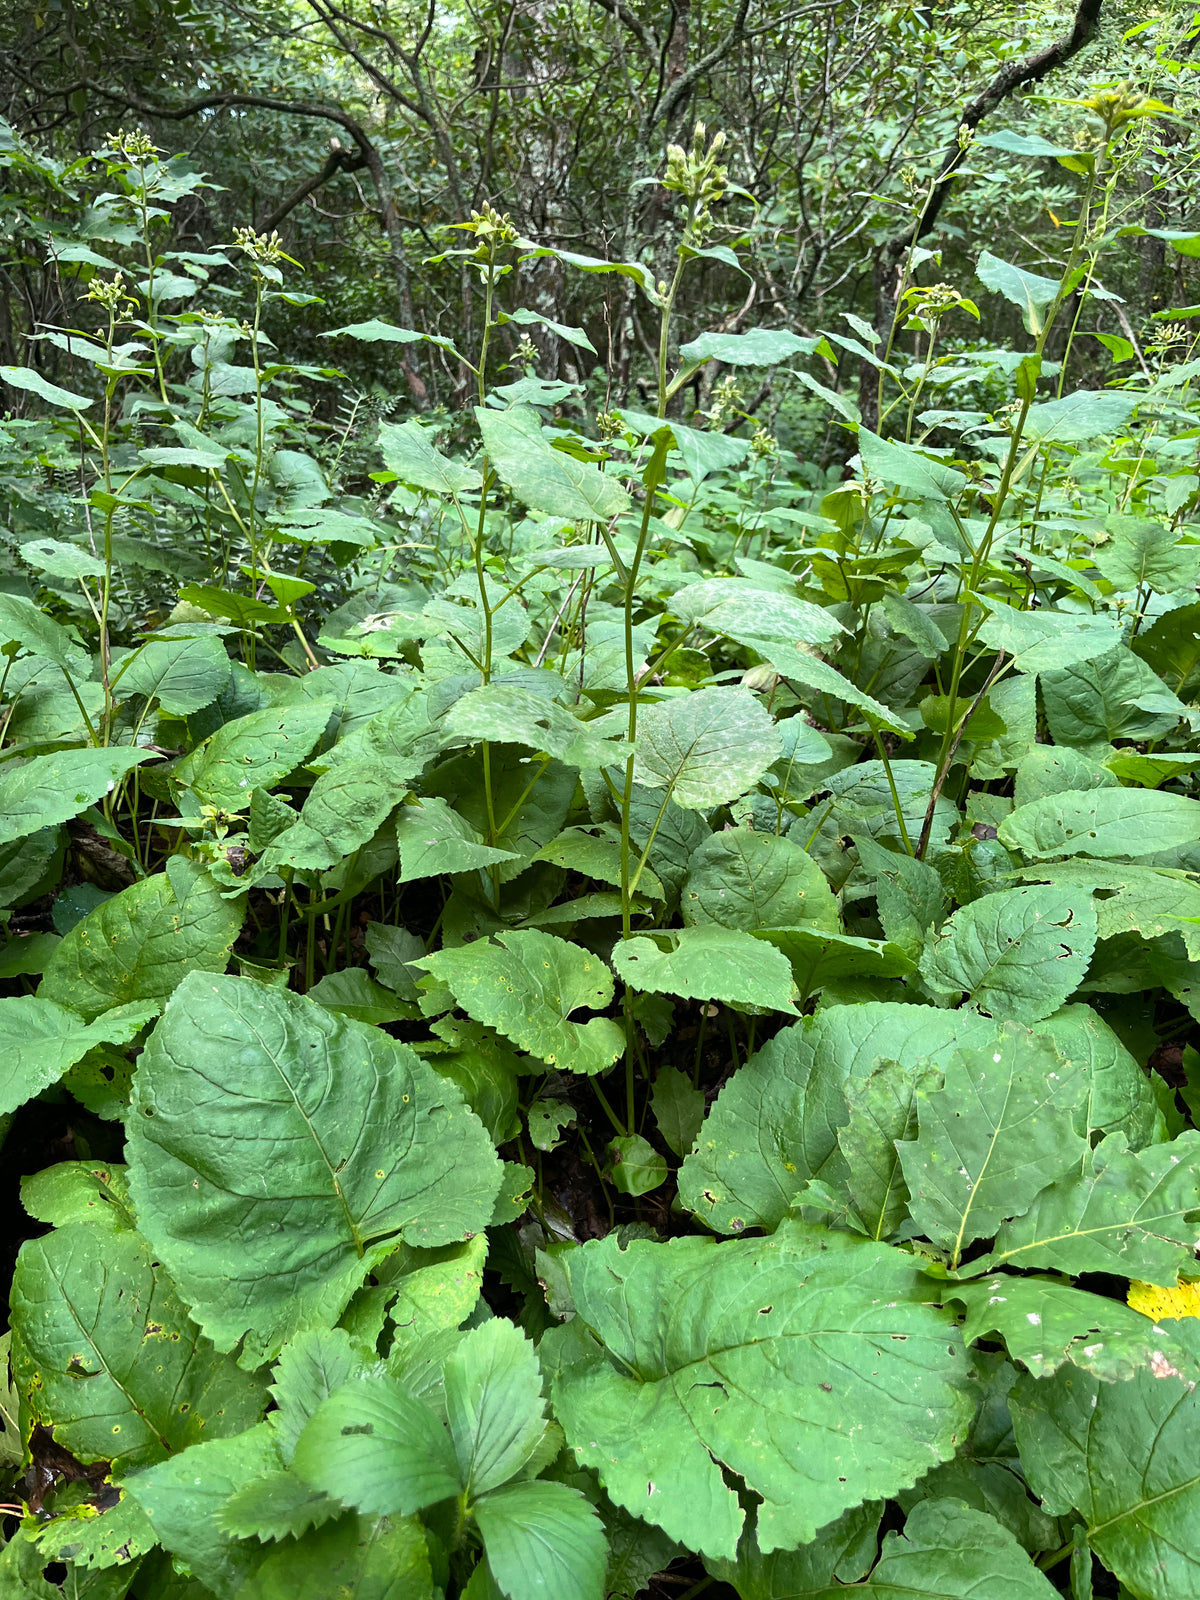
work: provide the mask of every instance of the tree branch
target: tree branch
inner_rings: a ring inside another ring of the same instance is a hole
[[[276,229],[283,220],[312,193],[321,187],[339,172],[349,173],[360,170],[369,164],[364,151],[352,152],[333,139],[328,157],[319,171],[304,180],[268,214],[256,221],[254,230],[260,234],[267,234]]]

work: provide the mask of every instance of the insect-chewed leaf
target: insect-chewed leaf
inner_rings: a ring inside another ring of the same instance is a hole
[[[40,989],[40,997],[66,1005],[88,1018],[98,1018],[110,1008],[144,1001],[160,1007],[189,972],[223,972],[243,922],[244,900],[224,898],[206,871],[183,856],[169,857],[165,871],[138,882],[98,906],[64,936],[52,955]]]
[[[102,748],[87,747],[69,749],[34,757],[22,765],[6,765],[0,775],[0,844],[5,844],[70,819],[113,791],[117,784],[133,767],[157,758],[154,751],[122,747]]]
[[[745,792],[780,755],[782,744],[778,729],[767,712],[746,691],[728,688],[703,689],[644,708],[639,717],[635,774],[638,782],[652,789],[668,788],[674,801],[687,809],[702,810],[730,801]]]
[[[443,950],[413,962],[449,988],[466,1014],[512,1040],[521,1049],[564,1070],[595,1074],[610,1065],[624,1047],[624,1034],[617,1023],[607,1018],[594,1018],[583,1024],[568,1019],[579,1008],[598,1010],[612,1002],[613,977],[601,959],[583,948],[541,931],[529,930],[500,934],[496,939]]]
[[[1119,859],[1155,853],[1200,839],[1200,803],[1169,791],[1107,787],[1046,795],[1016,809],[1003,820],[999,832],[1002,843],[1036,859],[1062,855]]]
[[[1001,890],[961,907],[928,942],[920,962],[921,975],[934,991],[947,994],[963,993],[968,1003],[993,1016],[1033,1023],[1051,1015],[1070,997],[1084,976],[1096,942],[1097,920],[1089,894],[1050,887]]]
[[[839,928],[838,907],[822,870],[803,848],[788,838],[747,829],[735,829],[712,834],[694,854],[681,902],[683,918],[689,924],[716,924],[730,929],[789,928],[807,923],[833,932]]]
[[[926,1058],[941,1060],[958,1045],[980,1045],[994,1036],[994,1025],[969,1012],[893,1003],[824,1007],[815,1016],[780,1032],[739,1070],[721,1090],[679,1175],[680,1202],[720,1233],[737,1233],[751,1227],[772,1228],[786,1216],[795,1196],[809,1178],[829,1175],[825,1167],[835,1156],[839,1129],[848,1118],[841,1086],[849,1080],[865,1081],[882,1059],[909,1068]]]
[[[555,1329],[545,1339],[571,1346],[554,1385],[555,1410],[579,1461],[597,1471],[611,1498],[704,1555],[732,1558],[744,1518],[737,1495],[722,1479],[725,1465],[765,1499],[758,1513],[758,1544],[765,1552],[802,1543],[851,1505],[891,1495],[955,1452],[973,1407],[965,1394],[965,1361],[952,1325],[934,1310],[913,1258],[883,1246],[789,1222],[769,1239],[721,1242],[686,1237],[666,1243],[635,1241],[622,1251],[615,1234],[564,1257],[579,1318],[600,1340]]]
[[[1083,1064],[1066,1060],[1048,1040],[1010,1023],[1001,1028],[992,1049],[958,1050],[944,1065],[944,1087],[918,1093],[919,1137],[898,1147],[914,1221],[925,1236],[952,1253],[955,1266],[964,1247],[975,1239],[993,1236],[1004,1219],[1023,1214],[1043,1189],[1080,1164],[1087,1145],[1074,1128],[1076,1109],[1087,1101],[1089,1088]]]
[[[453,1086],[381,1030],[335,1016],[306,998],[247,979],[193,974],[178,989],[137,1064],[129,1144],[130,1181],[140,1225],[172,1272],[199,1323],[221,1349],[245,1336],[243,1361],[257,1365],[304,1325],[335,1320],[364,1276],[403,1239],[425,1247],[450,1242],[486,1227],[501,1178],[501,1166],[485,1131]]]
[[[260,1380],[242,1372],[198,1333],[165,1272],[141,1236],[129,1229],[117,1232],[84,1222],[69,1224],[22,1246],[13,1285],[14,1370],[33,1421],[53,1431],[57,1442],[84,1461],[111,1460],[129,1468],[153,1462],[197,1440],[237,1433],[259,1417],[266,1397]]]
[[[9,1113],[54,1083],[92,1048],[102,1043],[125,1044],[153,1017],[156,1008],[143,1006],[122,1007],[86,1024],[77,1012],[41,996],[26,995],[0,999],[0,1115]]]
[[[317,744],[328,723],[333,703],[324,700],[259,710],[224,724],[202,745],[174,767],[172,777],[192,792],[198,801],[228,810],[242,809],[255,788],[270,789],[305,761]]]
[[[1134,1152],[1127,1149],[1120,1135],[1105,1140],[1087,1155],[1083,1172],[1071,1172],[1041,1192],[1029,1211],[1001,1227],[992,1253],[981,1266],[986,1271],[1002,1266],[1058,1270],[1075,1275],[1098,1272],[1169,1285],[1194,1267],[1200,1237],[1200,1132],[1190,1128],[1173,1141]]]
[[[1049,1379],[1022,1378],[1009,1396],[1023,1472],[1051,1515],[1081,1515],[1090,1547],[1130,1592],[1149,1600],[1182,1600],[1200,1593],[1200,1555],[1193,1532],[1200,1516],[1200,1391],[1194,1382],[1200,1348],[1200,1324],[1179,1323],[1176,1343],[1193,1354],[1185,1382],[1164,1355],[1126,1382],[1105,1382],[1096,1376],[1066,1370]]]

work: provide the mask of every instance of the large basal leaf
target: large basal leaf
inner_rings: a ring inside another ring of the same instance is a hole
[[[785,837],[741,828],[712,834],[694,854],[681,901],[682,916],[687,924],[716,924],[726,928],[789,928],[807,923],[833,932],[839,928],[838,907],[822,870],[800,845]]]
[[[221,1350],[246,1337],[244,1361],[258,1364],[301,1328],[334,1321],[362,1280],[401,1240],[432,1247],[477,1232],[488,1223],[502,1172],[487,1134],[452,1086],[381,1030],[335,1016],[306,998],[247,979],[193,974],[178,989],[137,1064],[129,1141],[130,1184],[141,1226],[168,1266],[201,1325]]]
[[[675,803],[688,809],[706,810],[734,799],[749,789],[782,752],[780,735],[771,717],[750,694],[737,688],[702,689],[643,708],[639,715],[634,775],[639,783],[650,789],[668,788]]]
[[[0,1116],[7,1114],[60,1079],[65,1072],[98,1044],[126,1045],[155,1013],[155,1007],[134,1007],[114,1011],[96,1021],[86,1024],[76,1012],[40,996],[26,995],[0,999]]]
[[[802,1543],[851,1505],[888,1496],[955,1452],[973,1408],[964,1391],[965,1363],[951,1324],[931,1308],[913,1259],[884,1246],[790,1223],[770,1239],[722,1242],[685,1237],[666,1243],[636,1241],[623,1250],[614,1234],[564,1258],[579,1319],[599,1342],[569,1328],[545,1337],[560,1347],[563,1364],[554,1385],[555,1411],[580,1462],[596,1470],[612,1499],[704,1555],[733,1558],[744,1518],[737,1495],[722,1479],[723,1464],[765,1499],[758,1513],[758,1543],[765,1552]]]
[[[992,1016],[1032,1023],[1053,1014],[1071,995],[1083,980],[1095,945],[1098,921],[1088,894],[1049,887],[1000,890],[960,908],[928,942],[920,963],[921,975],[933,990],[946,995],[962,994],[967,1003]]]
[[[847,1115],[842,1085],[867,1080],[883,1060],[909,1070],[927,1057],[936,1063],[959,1046],[975,1047],[993,1038],[995,1026],[972,1013],[893,1003],[825,1007],[812,1018],[781,1031],[723,1086],[679,1175],[679,1201],[719,1233],[737,1233],[748,1227],[773,1228],[786,1216],[797,1193],[809,1178],[825,1175]]]
[[[1109,745],[1121,740],[1152,740],[1174,727],[1186,708],[1172,697],[1149,665],[1122,645],[1099,657],[1041,674],[1040,687],[1049,730],[1057,745]],[[1145,711],[1138,706],[1143,699],[1165,700],[1164,706]]]
[[[937,1068],[929,1063],[901,1066],[897,1063],[886,1063],[865,1079],[853,1079],[844,1088],[848,1121],[838,1131],[838,1145],[845,1162],[844,1190],[868,1238],[879,1240],[888,1238],[907,1216],[909,1194],[902,1175],[897,1144],[917,1137],[919,1094],[931,1092],[939,1076]]]
[[[604,1528],[597,1513],[579,1489],[554,1480],[510,1484],[482,1497],[474,1508],[489,1567],[498,1588],[510,1600],[527,1600],[533,1596],[553,1596],[555,1600],[602,1600],[605,1590],[606,1542]]]
[[[435,494],[452,495],[479,488],[483,480],[475,469],[450,459],[437,450],[432,441],[434,431],[413,418],[402,424],[381,423],[378,432],[378,443],[385,466],[405,482]]]
[[[679,929],[661,930],[619,941],[610,954],[614,970],[630,988],[643,992],[677,995],[686,998],[773,1009],[795,1016],[792,975],[787,959],[742,930],[710,924]]]
[[[802,1001],[838,978],[882,979],[908,976],[916,971],[916,964],[903,948],[891,943],[844,934],[819,927],[754,929],[755,937],[785,955],[791,966],[793,978]]]
[[[1118,859],[1153,854],[1200,838],[1200,802],[1167,791],[1123,788],[1104,788],[1047,795],[1013,811],[1001,823],[999,835],[1005,845],[1036,859],[1064,855]]]
[[[32,1421],[52,1430],[58,1443],[85,1462],[110,1459],[126,1468],[162,1459],[199,1440],[236,1434],[259,1418],[266,1398],[262,1381],[245,1374],[201,1336],[148,1244],[133,1230],[114,1231],[83,1222],[66,1225],[22,1247],[13,1284],[14,1370]]]
[[[519,406],[503,412],[477,406],[476,414],[488,461],[502,479],[528,508],[579,522],[595,520],[606,521],[629,508],[629,497],[617,476],[601,473],[597,466],[579,460],[564,451],[555,450],[543,432],[538,416],[529,406]]]
[[[1052,1514],[1080,1514],[1092,1549],[1130,1592],[1147,1600],[1193,1600],[1200,1595],[1200,1551],[1194,1534],[1200,1514],[1200,1394],[1194,1382],[1143,1373],[1125,1383],[1105,1384],[1088,1374],[1068,1370],[1047,1381],[1021,1380],[1009,1398],[1022,1464],[1032,1488]],[[1179,1325],[1179,1340],[1200,1354],[1196,1323]]]
[[[877,1557],[882,1506],[869,1502],[850,1510],[818,1532],[816,1538],[793,1551],[775,1551],[765,1556],[758,1548],[751,1528],[743,1535],[735,1560],[709,1559],[705,1564],[711,1575],[730,1585],[742,1600],[803,1600],[833,1585],[836,1580],[847,1585],[863,1578]]]
[[[1061,1178],[1038,1196],[1031,1210],[1001,1228],[990,1256],[979,1266],[983,1271],[1005,1266],[1060,1271],[1074,1275],[1100,1272],[1169,1286],[1194,1268],[1200,1235],[1200,1133],[1190,1128],[1173,1141],[1130,1152],[1119,1135],[1105,1140],[1085,1158],[1084,1170]]]
[[[606,1007],[613,998],[612,974],[596,954],[540,930],[527,930],[498,935],[496,939],[443,950],[413,962],[450,989],[460,1007],[476,1021],[493,1028],[527,1052],[564,1070],[595,1074],[611,1064],[624,1047],[624,1034],[617,1022],[599,1016],[584,1023],[570,1021],[571,1013],[581,1008],[596,1010]]]
[[[223,972],[244,918],[244,900],[223,898],[215,883],[202,868],[181,855],[168,858],[165,871],[144,879],[99,905],[61,939],[49,963],[38,995],[69,1007],[91,1020],[115,1006],[144,1001],[160,1006],[189,972]]]
[[[1080,1164],[1087,1145],[1074,1130],[1074,1111],[1087,1099],[1088,1085],[1082,1068],[1061,1056],[1049,1041],[1009,1023],[1000,1030],[992,1049],[956,1051],[944,1065],[944,1088],[918,1093],[920,1133],[916,1140],[898,1147],[903,1171],[911,1195],[910,1212],[920,1232],[951,1254],[955,1266],[964,1247],[975,1239],[993,1236],[1003,1219],[1023,1215],[1043,1188]]]
[[[1165,1136],[1154,1090],[1147,1075],[1116,1034],[1088,1005],[1072,1004],[1035,1025],[1035,1033],[1048,1037],[1066,1058],[1081,1065],[1090,1085],[1085,1118],[1076,1117],[1076,1131],[1089,1138],[1096,1132],[1120,1134],[1131,1149],[1137,1150]]]
[[[264,857],[264,865],[273,872],[284,866],[328,871],[368,842],[408,792],[408,781],[419,773],[423,764],[419,757],[408,762],[362,758],[342,763],[321,775],[306,796],[298,821],[275,839]]]
[[[1011,1358],[1028,1368],[1035,1377],[1046,1377],[1068,1362],[1106,1383],[1122,1383],[1135,1375],[1184,1376],[1191,1384],[1200,1381],[1200,1361],[1194,1343],[1186,1340],[1188,1324],[1178,1321],[1163,1327],[1120,1301],[1077,1289],[1057,1278],[1021,1277],[1000,1273],[971,1282],[942,1285],[941,1298],[966,1306],[963,1334],[965,1342],[1002,1337]]]
[[[187,756],[173,769],[172,778],[192,792],[198,802],[229,811],[242,810],[254,789],[270,789],[306,760],[317,744],[330,718],[331,703],[323,700],[254,711],[221,726],[204,744]]]
[[[8,760],[0,771],[0,846],[68,820],[111,793],[126,774],[141,763],[157,759],[157,752],[123,747],[100,748],[72,748],[36,757],[20,765]]]

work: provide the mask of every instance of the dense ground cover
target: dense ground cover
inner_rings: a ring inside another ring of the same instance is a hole
[[[437,414],[312,433],[303,396],[338,379],[340,350],[398,352],[427,337],[378,317],[327,331],[328,366],[290,364],[267,333],[304,281],[276,238],[239,233],[240,310],[173,311],[172,278],[204,279],[225,256],[160,247],[160,221],[203,180],[128,132],[104,149],[104,183],[58,253],[88,273],[86,327],[44,329],[79,375],[69,389],[27,364],[0,375],[38,405],[3,424],[4,482],[20,559],[1,591],[1,1097],[9,1178],[21,1177],[3,1446],[14,1498],[0,1569],[6,1593],[162,1600],[735,1594],[746,1600],[809,1596],[1128,1594],[1146,1600],[1200,1595],[1197,1288],[1200,869],[1196,687],[1200,679],[1194,306],[1168,308],[1145,342],[1083,334],[1122,240],[1110,208],[1125,140],[1165,106],[1119,87],[1078,106],[1079,140],[990,132],[976,146],[1068,174],[1076,195],[1054,277],[979,250],[972,283],[950,288],[921,244],[907,252],[890,331],[849,313],[819,334],[674,328],[681,283],[707,262],[738,266],[720,138],[672,151],[662,182],[678,207],[672,277],[542,246],[484,207],[451,243],[482,293],[478,346],[438,345],[478,391],[472,425]],[[545,260],[561,271],[624,275],[658,336],[643,402],[586,411],[576,384],[538,377],[533,344],[499,339],[546,322],[510,296],[514,264]],[[780,445],[744,404],[764,371],[793,372],[846,440],[847,465],[820,469]],[[873,376],[874,429],[843,381],[863,364]],[[1014,347],[988,342],[989,319],[1015,310],[1025,331]],[[1200,252],[1200,234],[1159,230],[1183,264]],[[979,323],[979,337],[942,355],[948,329]],[[1106,373],[1079,384],[1082,345]],[[703,373],[706,411],[682,406]]]

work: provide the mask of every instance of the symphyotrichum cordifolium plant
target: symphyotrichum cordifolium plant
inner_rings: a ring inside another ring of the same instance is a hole
[[[1200,597],[1200,307],[1173,303],[1118,336],[1104,274],[1149,238],[1188,267],[1200,233],[1140,222],[1124,204],[1129,173],[1174,114],[1155,92],[1108,83],[1056,109],[1055,133],[951,131],[957,173],[1040,170],[1053,188],[1055,256],[1024,267],[975,241],[960,275],[923,224],[945,170],[903,172],[885,326],[853,309],[793,332],[778,282],[722,329],[687,326],[697,274],[757,276],[772,227],[738,141],[695,123],[646,179],[672,230],[603,259],[539,240],[481,197],[420,267],[463,286],[464,326],[401,327],[385,304],[330,328],[291,240],[247,225],[220,249],[185,249],[172,220],[210,204],[202,172],[127,129],[69,171],[12,134],[11,171],[55,194],[51,242],[74,293],[3,377],[7,565],[0,583],[0,1087],[14,1244],[0,1443],[7,1486],[0,1594],[19,1600],[566,1600],[707,1595],[745,1600],[1200,1598]],[[636,334],[641,378],[624,386],[589,332],[551,317],[538,285],[592,279]],[[356,360],[400,375],[414,348],[456,387],[453,409],[369,390],[339,411]],[[538,376],[545,338],[604,381]],[[283,332],[303,325],[307,359],[288,359]]]

